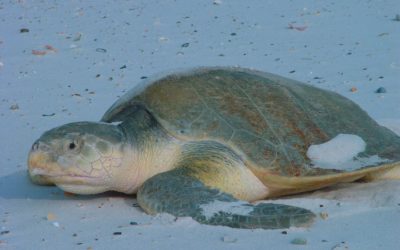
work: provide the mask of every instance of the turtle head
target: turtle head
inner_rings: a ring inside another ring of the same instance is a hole
[[[85,122],[76,122],[67,124],[50,130],[44,133],[32,146],[28,159],[28,169],[30,178],[34,183],[42,185],[55,185],[68,192],[80,194],[93,194],[113,190],[113,176],[122,165],[123,159],[123,151],[125,140],[125,136],[120,126],[107,123]]]

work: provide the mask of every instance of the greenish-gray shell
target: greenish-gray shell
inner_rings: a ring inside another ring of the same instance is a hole
[[[310,160],[305,155],[310,145],[323,143],[340,134],[354,134],[360,136],[367,143],[367,149],[361,154],[368,156],[378,155],[379,157],[393,161],[400,159],[400,138],[389,130],[379,125],[362,110],[358,105],[341,95],[293,80],[272,74],[239,68],[202,68],[184,73],[173,74],[151,81],[144,82],[122,97],[106,112],[101,120],[106,122],[123,121],[139,108],[146,108],[172,136],[186,140],[215,140],[232,147],[246,160],[261,169],[266,169],[270,172],[286,176],[302,176],[326,174],[334,171],[318,170],[318,168],[309,168]]]

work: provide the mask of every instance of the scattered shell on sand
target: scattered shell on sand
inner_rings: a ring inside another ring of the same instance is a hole
[[[224,242],[229,243],[233,243],[237,242],[237,238],[232,237],[228,236],[224,236],[220,239]]]
[[[18,110],[19,109],[19,105],[17,104],[13,104],[10,106],[10,110]]]
[[[321,219],[326,220],[328,217],[328,213],[324,212],[322,212],[319,214],[320,218],[323,218]]]
[[[307,243],[307,239],[303,238],[296,238],[292,240],[291,243],[291,244],[298,245],[306,245]]]
[[[352,92],[356,92],[358,89],[355,87],[353,87],[349,90]]]
[[[52,213],[48,213],[46,218],[47,218],[48,221],[54,221],[56,219],[56,215]]]

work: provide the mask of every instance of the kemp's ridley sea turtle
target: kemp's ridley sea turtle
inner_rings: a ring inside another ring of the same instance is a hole
[[[37,184],[54,184],[66,191],[79,194],[93,194],[112,190],[129,194],[137,194],[138,203],[146,212],[152,214],[164,212],[179,216],[190,216],[201,223],[242,228],[283,228],[308,225],[315,216],[311,211],[298,207],[268,203],[251,204],[252,201],[313,190],[339,183],[365,179],[399,178],[400,172],[397,167],[400,156],[400,137],[375,122],[353,102],[335,93],[272,74],[238,68],[203,68],[184,73],[174,74],[140,84],[112,105],[99,122],[80,122],[67,124],[45,132],[33,145],[28,160],[30,178]],[[314,164],[307,156],[307,150],[311,145],[320,144],[330,140],[340,134],[350,134],[360,136],[366,142],[366,150],[356,156],[360,158],[377,157],[384,159],[384,163],[362,166],[354,171],[344,168],[322,168]]]

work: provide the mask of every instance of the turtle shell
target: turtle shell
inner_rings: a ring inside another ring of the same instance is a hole
[[[361,154],[366,157],[376,155],[390,161],[400,160],[400,137],[389,130],[379,125],[364,111],[352,101],[336,93],[318,88],[293,80],[272,74],[239,68],[202,68],[188,72],[168,75],[157,79],[143,82],[118,100],[103,116],[102,121],[107,122],[123,121],[136,109],[145,107],[170,134],[182,140],[214,140],[234,148],[244,159],[261,169],[266,169],[270,172],[285,176],[304,176],[319,175],[337,172],[335,169],[325,170],[310,166],[311,162],[306,153],[310,145],[320,144],[330,140],[339,134],[354,134],[360,136],[367,144],[366,150]]]

